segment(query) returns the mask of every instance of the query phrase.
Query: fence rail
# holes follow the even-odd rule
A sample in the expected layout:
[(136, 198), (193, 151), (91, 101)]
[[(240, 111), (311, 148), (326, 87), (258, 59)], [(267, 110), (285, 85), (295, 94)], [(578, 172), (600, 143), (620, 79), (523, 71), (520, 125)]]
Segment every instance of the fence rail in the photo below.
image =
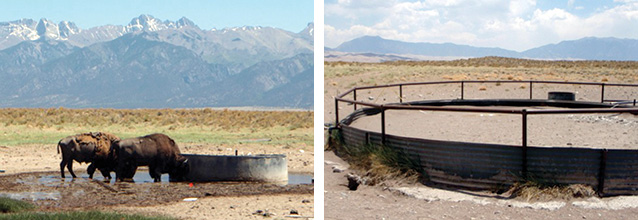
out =
[[(353, 88), (335, 98), (336, 125), (342, 133), (344, 144), (352, 145), (376, 144), (394, 148), (405, 153), (414, 160), (419, 162), (429, 180), (436, 183), (475, 189), (500, 189), (524, 180), (558, 184), (585, 184), (594, 188), (600, 196), (631, 194), (638, 194), (638, 150), (597, 149), (583, 148), (537, 147), (527, 145), (527, 116), (537, 114), (577, 114), (600, 113), (629, 113), (638, 114), (638, 108), (627, 106), (616, 108), (603, 108), (555, 109), (539, 109), (486, 107), (476, 108), (453, 106), (435, 106), (407, 105), (402, 101), (403, 87), (416, 85), (461, 84), (460, 101), (464, 98), (464, 87), (466, 83), (529, 83), (530, 99), (532, 99), (532, 89), (534, 84), (552, 84), (593, 85), (602, 87), (600, 103), (605, 103), (605, 86), (638, 87), (634, 84), (616, 84), (577, 82), (531, 81), (443, 81), (437, 82), (407, 83)], [(522, 122), (522, 138), (520, 146), (433, 140), (389, 135), (385, 132), (386, 110), (415, 110), (498, 113), (505, 114), (520, 114)], [(356, 92), (369, 89), (399, 87), (400, 103), (375, 104), (356, 100)], [(357, 118), (365, 115), (381, 113), (381, 132), (372, 132), (352, 127), (348, 125)], [(339, 102), (354, 104), (355, 111), (340, 121), (339, 116)], [(615, 102), (624, 101), (635, 106), (635, 100), (611, 100)], [(352, 93), (353, 100), (343, 98)], [(357, 105), (368, 107), (357, 109)]]

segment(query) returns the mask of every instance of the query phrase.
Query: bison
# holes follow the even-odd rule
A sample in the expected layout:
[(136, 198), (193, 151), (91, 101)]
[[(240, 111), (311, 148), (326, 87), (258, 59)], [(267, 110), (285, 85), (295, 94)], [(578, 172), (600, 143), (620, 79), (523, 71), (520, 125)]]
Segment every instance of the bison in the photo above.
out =
[(165, 173), (169, 173), (171, 180), (181, 180), (188, 170), (187, 159), (180, 154), (180, 151), (174, 140), (163, 134), (156, 133), (141, 137), (125, 139), (113, 143), (117, 156), (116, 178), (121, 181), (132, 178), (134, 175), (138, 166), (148, 166), (150, 175), (156, 183), (161, 181), (161, 174)]
[(72, 170), (73, 160), (82, 163), (91, 163), (86, 171), (91, 179), (96, 169), (100, 170), (100, 171), (105, 178), (111, 178), (110, 174), (115, 168), (115, 155), (112, 149), (112, 142), (121, 140), (117, 136), (103, 132), (92, 132), (90, 133), (84, 133), (66, 137), (60, 140), (58, 144), (58, 153), (62, 152), (62, 160), (60, 164), (61, 177), (65, 179), (64, 168), (66, 166), (73, 178), (77, 177)]

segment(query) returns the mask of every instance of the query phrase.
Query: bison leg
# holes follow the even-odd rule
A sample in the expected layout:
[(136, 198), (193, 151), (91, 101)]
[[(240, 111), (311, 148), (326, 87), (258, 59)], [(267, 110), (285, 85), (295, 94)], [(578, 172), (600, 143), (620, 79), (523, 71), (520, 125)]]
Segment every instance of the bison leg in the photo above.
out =
[(72, 166), (73, 166), (73, 161), (71, 160), (67, 163), (66, 164), (68, 170), (71, 174), (73, 178), (74, 178), (78, 177), (74, 174)]
[(154, 182), (161, 182), (161, 171), (159, 167), (153, 166), (149, 166), (149, 175), (153, 178)]
[(119, 166), (116, 172), (116, 179), (120, 180), (118, 181), (123, 181), (126, 179), (132, 179), (134, 176), (137, 168), (138, 167), (134, 165), (130, 165), (126, 164), (129, 166)]
[(61, 177), (64, 178), (65, 178), (65, 176), (64, 169), (66, 165), (66, 161), (64, 160), (60, 163)]
[(99, 169), (98, 169), (102, 174), (105, 179), (111, 179), (110, 171), (111, 171), (110, 169), (106, 168), (101, 168)]
[(92, 163), (88, 166), (87, 171), (88, 175), (89, 173), (89, 178), (92, 179), (93, 177), (94, 171), (95, 173), (96, 168), (94, 164), (95, 163)]

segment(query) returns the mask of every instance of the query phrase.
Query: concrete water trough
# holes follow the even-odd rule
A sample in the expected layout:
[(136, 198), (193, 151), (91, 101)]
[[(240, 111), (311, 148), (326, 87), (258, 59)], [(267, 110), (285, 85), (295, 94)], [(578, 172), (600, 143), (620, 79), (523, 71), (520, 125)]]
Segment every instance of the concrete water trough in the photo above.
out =
[(208, 155), (184, 154), (188, 159), (189, 171), (185, 177), (185, 181), (198, 182), (227, 181), (242, 181), (265, 182), (284, 182), (288, 181), (287, 161), (286, 155), (281, 154), (263, 155), (238, 156), (232, 155)]

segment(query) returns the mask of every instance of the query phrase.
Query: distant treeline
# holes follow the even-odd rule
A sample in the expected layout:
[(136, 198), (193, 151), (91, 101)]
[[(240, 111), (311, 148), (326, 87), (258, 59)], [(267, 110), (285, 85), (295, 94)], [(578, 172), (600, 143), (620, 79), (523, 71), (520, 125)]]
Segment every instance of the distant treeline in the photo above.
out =
[[(477, 67), (481, 66), (492, 67), (515, 67), (536, 68), (540, 67), (547, 68), (602, 68), (625, 69), (638, 69), (638, 61), (608, 61), (586, 60), (540, 60), (524, 59), (500, 57), (483, 57), (479, 58), (474, 58), (445, 61), (391, 61), (380, 63), (380, 65), (391, 65), (432, 66), (443, 66), (466, 67)], [(336, 61), (338, 62), (324, 62), (324, 65), (334, 66), (337, 65), (357, 65), (360, 63), (352, 62)]]
[(73, 124), (89, 126), (95, 126), (115, 124), (125, 126), (142, 124), (156, 126), (177, 125), (183, 127), (201, 126), (214, 127), (221, 129), (266, 128), (278, 126), (300, 128), (311, 128), (313, 124), (313, 111), (254, 111), (232, 110), (214, 110), (209, 108), (197, 109), (78, 109), (56, 108), (1, 108), (0, 113), (0, 125), (22, 125), (38, 127), (51, 127), (64, 124), (66, 125)]

